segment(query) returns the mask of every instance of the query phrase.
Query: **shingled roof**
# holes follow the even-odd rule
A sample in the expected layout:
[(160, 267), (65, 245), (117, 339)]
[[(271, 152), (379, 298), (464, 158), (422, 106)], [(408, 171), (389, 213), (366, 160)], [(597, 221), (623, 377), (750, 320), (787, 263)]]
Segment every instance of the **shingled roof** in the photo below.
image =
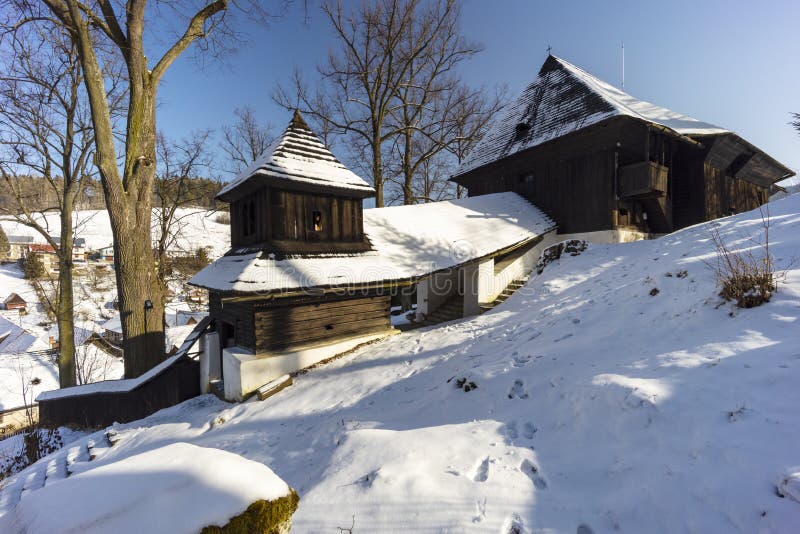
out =
[(638, 99), (618, 89), (564, 60), (550, 55), (542, 66), (537, 77), (491, 126), (487, 134), (472, 150), (455, 175), (459, 175), (491, 162), (573, 132), (615, 116), (627, 116), (663, 126), (681, 135), (689, 136), (726, 134), (730, 132), (722, 128)]
[(279, 258), (259, 252), (226, 255), (207, 266), (188, 281), (191, 285), (231, 293), (275, 293), (313, 288), (360, 287), (368, 284), (413, 281), (440, 270), (458, 266), (528, 242), (557, 228), (553, 220), (516, 193), (505, 192), (440, 202), (369, 209), (364, 210), (364, 230), (373, 247), (371, 251), (353, 254)]
[(286, 129), (265, 151), (254, 164), (246, 169), (220, 191), (218, 198), (226, 202), (241, 196), (262, 183), (270, 183), (290, 188), (315, 188), (325, 190), (341, 190), (353, 196), (364, 197), (373, 196), (375, 191), (367, 182), (348, 169), (337, 159), (308, 126), (300, 112), (296, 110), (292, 119)]

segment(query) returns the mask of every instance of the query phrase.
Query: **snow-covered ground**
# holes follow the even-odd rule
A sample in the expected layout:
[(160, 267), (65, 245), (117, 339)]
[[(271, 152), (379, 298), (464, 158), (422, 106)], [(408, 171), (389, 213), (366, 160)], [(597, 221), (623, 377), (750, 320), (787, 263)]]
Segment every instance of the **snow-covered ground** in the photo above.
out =
[[(800, 526), (800, 502), (795, 501), (800, 450), (800, 263), (800, 194), (771, 204), (771, 250), (785, 275), (770, 303), (745, 311), (721, 302), (707, 260), (713, 259), (712, 227), (733, 247), (751, 246), (760, 235), (761, 216), (752, 212), (693, 227), (656, 240), (588, 248), (583, 254), (550, 264), (504, 304), (482, 316), (397, 335), (297, 377), (293, 385), (265, 401), (230, 405), (209, 396), (200, 397), (136, 422), (117, 426), (116, 445), (104, 450), (85, 468), (98, 470), (176, 441), (223, 449), (267, 465), (298, 492), (302, 501), (293, 521), (295, 532), (335, 532), (354, 523), (353, 532), (642, 532), (793, 532)], [(126, 481), (124, 469), (105, 479), (109, 490)], [(46, 458), (18, 476), (25, 477), (46, 465)], [(73, 506), (97, 506), (84, 500)], [(478, 388), (459, 388), (472, 381)], [(102, 433), (90, 438), (101, 443)]]

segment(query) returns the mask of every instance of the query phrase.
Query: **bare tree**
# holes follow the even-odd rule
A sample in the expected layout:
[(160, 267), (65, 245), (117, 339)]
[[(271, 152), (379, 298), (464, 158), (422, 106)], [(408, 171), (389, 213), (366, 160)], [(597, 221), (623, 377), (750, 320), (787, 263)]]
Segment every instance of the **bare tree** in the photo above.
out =
[[(431, 44), (444, 22), (455, 8), (455, 0), (436, 3), (432, 9), (438, 14), (430, 24), (425, 23), (426, 32), (414, 32), (414, 24), (420, 24), (429, 13), (419, 0), (380, 0), (372, 3), (364, 2), (356, 9), (346, 12), (341, 3), (325, 3), (322, 9), (333, 29), (339, 46), (337, 51), (331, 52), (326, 63), (318, 68), (322, 81), (322, 87), (312, 93), (297, 73), (292, 81), (291, 90), (278, 85), (274, 95), (275, 101), (287, 108), (303, 108), (303, 112), (326, 128), (331, 127), (340, 135), (347, 136), (349, 141), (368, 160), (372, 182), (376, 190), (376, 206), (383, 207), (385, 175), (383, 156), (385, 142), (397, 134), (397, 130), (390, 127), (388, 121), (396, 103), (397, 95), (407, 80), (409, 71)], [(407, 46), (409, 38), (414, 46)]]
[(222, 127), (222, 140), (219, 146), (227, 156), (231, 166), (228, 171), (237, 174), (255, 162), (258, 158), (268, 147), (273, 140), (272, 125), (268, 123), (263, 125), (259, 123), (254, 110), (250, 106), (238, 108), (234, 111), (236, 122)]
[(414, 186), (415, 177), (420, 167), (446, 148), (450, 141), (452, 114), (457, 111), (461, 100), (476, 98), (478, 93), (469, 90), (462, 82), (456, 72), (458, 64), (478, 53), (481, 47), (469, 42), (461, 35), (459, 6), (440, 3), (430, 5), (409, 27), (402, 39), (397, 53), (402, 57), (408, 57), (409, 65), (395, 97), (396, 103), (390, 114), (390, 125), (398, 134), (391, 146), (396, 154), (398, 181), (402, 189), (404, 204), (411, 204), (417, 201)]
[[(456, 106), (451, 115), (449, 124), (450, 134), (446, 149), (455, 159), (454, 164), (456, 168), (462, 164), (467, 154), (485, 135), (492, 120), (502, 110), (507, 98), (507, 88), (503, 86), (496, 89), (495, 94), (490, 94), (484, 91), (476, 94), (471, 98), (459, 99)], [(464, 193), (462, 186), (456, 186), (456, 197), (461, 198)]]
[[(19, 13), (11, 25), (12, 30), (26, 24), (58, 25), (66, 29), (78, 52), (90, 109), (95, 138), (95, 160), (102, 182), (114, 240), (115, 266), (124, 343), (126, 377), (137, 377), (164, 359), (163, 301), (151, 246), (151, 213), (156, 163), (156, 99), (159, 86), (169, 68), (194, 42), (201, 42), (199, 49), (204, 54), (213, 53), (223, 43), (217, 38), (233, 36), (225, 14), (229, 11), (229, 0), (194, 2), (156, 2), (148, 9), (146, 0), (128, 0), (123, 8), (111, 0), (82, 1), (78, 0), (5, 0)], [(119, 160), (100, 47), (110, 45), (125, 67), (128, 93), (123, 157)], [(145, 49), (145, 34), (156, 30), (161, 40), (169, 33), (164, 25), (178, 26), (178, 35), (164, 46), (164, 54), (147, 53)], [(264, 13), (257, 2), (251, 2), (249, 16), (263, 18)]]
[(167, 293), (167, 281), (169, 272), (168, 253), (180, 236), (184, 225), (183, 220), (193, 214), (189, 212), (182, 212), (181, 208), (194, 206), (208, 198), (210, 193), (218, 191), (220, 187), (219, 183), (206, 179), (193, 180), (202, 171), (210, 168), (211, 160), (206, 150), (207, 142), (211, 134), (210, 129), (193, 133), (189, 138), (178, 142), (171, 142), (160, 131), (157, 138), (158, 171), (155, 181), (154, 192), (158, 209), (154, 210), (154, 216), (158, 229), (158, 237), (155, 248), (159, 281), (163, 295)]
[[(75, 230), (74, 210), (81, 194), (83, 181), (93, 170), (91, 157), (94, 140), (77, 49), (62, 28), (49, 32), (31, 24), (4, 42), (2, 48), (7, 59), (0, 68), (0, 156), (0, 175), (10, 204), (0, 207), (0, 214), (37, 231), (54, 249), (58, 258), (58, 276), (55, 297), (49, 304), (58, 324), (59, 336), (59, 375), (61, 388), (75, 385), (73, 298), (73, 242)], [(53, 235), (45, 215), (48, 211), (59, 214), (59, 236)], [(111, 89), (109, 101), (113, 110), (119, 99), (119, 93)], [(106, 77), (115, 88), (119, 77), (109, 72)], [(41, 182), (38, 188), (31, 187), (31, 180)]]
[(793, 119), (790, 123), (800, 134), (800, 113), (792, 113)]

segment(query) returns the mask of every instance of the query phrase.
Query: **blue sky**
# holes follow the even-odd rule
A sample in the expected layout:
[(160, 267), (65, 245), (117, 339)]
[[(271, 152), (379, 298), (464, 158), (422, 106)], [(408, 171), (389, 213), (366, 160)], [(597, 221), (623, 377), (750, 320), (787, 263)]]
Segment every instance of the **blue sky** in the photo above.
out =
[[(800, 171), (800, 136), (788, 124), (791, 111), (800, 112), (800, 0), (760, 1), (611, 1), (605, 2), (468, 0), (463, 3), (463, 34), (484, 45), (484, 52), (463, 65), (462, 74), (469, 83), (489, 87), (505, 83), (513, 97), (534, 79), (550, 44), (553, 53), (617, 86), (621, 77), (621, 44), (625, 43), (625, 90), (637, 97), (735, 131), (794, 170)], [(200, 64), (189, 55), (180, 58), (168, 73), (160, 90), (159, 128), (172, 137), (181, 137), (196, 129), (214, 128), (232, 121), (232, 112), (237, 106), (252, 105), (262, 120), (271, 122), (280, 131), (291, 115), (274, 104), (270, 95), (276, 82), (288, 80), (296, 66), (311, 78), (335, 42), (316, 1), (310, 0), (307, 24), (304, 20), (303, 1), (298, 1), (280, 18), (266, 27), (245, 23), (241, 28), (249, 41), (232, 57)]]

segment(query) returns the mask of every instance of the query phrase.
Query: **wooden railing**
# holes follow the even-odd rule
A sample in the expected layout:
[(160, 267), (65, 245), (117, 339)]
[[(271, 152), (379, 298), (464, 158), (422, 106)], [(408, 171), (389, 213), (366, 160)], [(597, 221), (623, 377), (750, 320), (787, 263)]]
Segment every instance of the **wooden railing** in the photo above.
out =
[(619, 196), (622, 198), (650, 198), (662, 196), (666, 194), (668, 185), (668, 168), (655, 162), (645, 161), (624, 166), (619, 168)]

